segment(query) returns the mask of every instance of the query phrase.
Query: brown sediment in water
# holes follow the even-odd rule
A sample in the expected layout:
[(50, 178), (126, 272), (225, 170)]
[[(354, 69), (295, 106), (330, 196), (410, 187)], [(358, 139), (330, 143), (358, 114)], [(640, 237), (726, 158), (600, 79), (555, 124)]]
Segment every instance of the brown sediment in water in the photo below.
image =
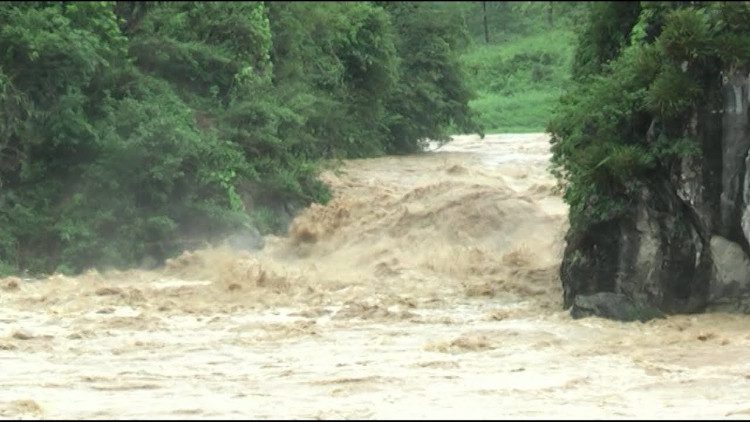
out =
[(267, 236), (264, 250), (252, 253), (221, 248), (187, 251), (154, 271), (90, 271), (78, 277), (53, 276), (34, 283), (15, 278), (0, 279), (0, 358), (3, 362), (0, 416), (14, 417), (41, 415), (52, 418), (172, 418), (193, 415), (214, 418), (470, 418), (629, 417), (741, 418), (746, 415), (750, 376), (748, 316), (720, 314), (678, 316), (642, 323), (625, 324), (594, 318), (572, 320), (562, 307), (558, 270), (567, 226), (567, 211), (548, 172), (549, 144), (543, 134), (459, 137), (438, 150), (421, 155), (352, 160), (322, 175), (335, 194), (329, 205), (311, 205), (294, 220), (287, 236)]

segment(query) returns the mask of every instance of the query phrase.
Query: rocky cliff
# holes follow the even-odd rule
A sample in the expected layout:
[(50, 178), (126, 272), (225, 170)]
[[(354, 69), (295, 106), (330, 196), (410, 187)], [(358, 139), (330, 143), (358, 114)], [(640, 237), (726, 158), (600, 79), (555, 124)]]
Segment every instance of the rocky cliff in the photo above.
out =
[[(596, 315), (623, 320), (647, 319), (659, 314), (703, 312), (710, 309), (750, 311), (750, 259), (748, 259), (750, 232), (750, 128), (749, 120), (750, 88), (750, 68), (730, 68), (721, 73), (712, 95), (695, 108), (687, 132), (700, 143), (701, 154), (680, 158), (644, 184), (636, 201), (624, 214), (612, 220), (597, 224), (580, 232), (570, 231), (561, 270), (565, 308), (570, 307), (574, 317)], [(655, 119), (645, 136), (647, 140), (656, 138), (661, 123)]]

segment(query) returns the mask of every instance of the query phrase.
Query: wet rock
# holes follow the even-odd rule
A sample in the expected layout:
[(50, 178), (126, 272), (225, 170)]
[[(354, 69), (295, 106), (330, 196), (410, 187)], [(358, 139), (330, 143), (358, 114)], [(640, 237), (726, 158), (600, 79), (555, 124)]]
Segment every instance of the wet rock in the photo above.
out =
[(561, 271), (564, 293), (564, 304), (566, 308), (572, 306), (577, 296), (608, 292), (622, 293), (642, 309), (652, 307), (666, 313), (690, 313), (702, 311), (706, 308), (709, 284), (712, 274), (711, 257), (704, 238), (694, 218), (685, 207), (668, 182), (662, 181), (643, 187), (639, 201), (620, 217), (591, 227), (581, 232), (570, 232)]
[(710, 247), (715, 269), (715, 275), (712, 279), (709, 300), (715, 301), (733, 297), (740, 297), (750, 293), (750, 260), (741, 247), (741, 246), (720, 236), (713, 236), (710, 241)]
[(750, 243), (750, 171), (747, 170), (750, 169), (750, 151), (748, 151), (745, 160), (745, 170), (743, 186), (743, 205), (741, 219), (740, 223), (745, 241)]
[(734, 241), (739, 240), (737, 235), (742, 233), (741, 221), (742, 217), (742, 190), (745, 178), (745, 160), (750, 148), (750, 125), (748, 114), (749, 99), (748, 93), (750, 82), (747, 72), (740, 68), (736, 68), (726, 74), (723, 81), (722, 91), (724, 104), (722, 116), (722, 136), (721, 140), (722, 164), (720, 203), (721, 223), (717, 234)]
[[(603, 292), (622, 292), (638, 306), (652, 306), (666, 313), (693, 313), (707, 310), (750, 311), (750, 184), (750, 91), (749, 62), (730, 69), (725, 69), (706, 92), (704, 100), (693, 108), (690, 119), (683, 129), (685, 137), (696, 140), (700, 154), (665, 160), (657, 171), (640, 181), (641, 195), (633, 199), (628, 209), (609, 220), (586, 227), (570, 229), (560, 274), (563, 282), (565, 307), (572, 307), (577, 297)], [(665, 128), (656, 118), (644, 136), (646, 142), (655, 142)]]
[(596, 316), (621, 321), (645, 321), (661, 316), (661, 312), (654, 308), (638, 306), (633, 301), (623, 294), (607, 292), (602, 292), (591, 295), (580, 295), (576, 297), (573, 305), (570, 311), (571, 316), (575, 319), (579, 319), (589, 316)]

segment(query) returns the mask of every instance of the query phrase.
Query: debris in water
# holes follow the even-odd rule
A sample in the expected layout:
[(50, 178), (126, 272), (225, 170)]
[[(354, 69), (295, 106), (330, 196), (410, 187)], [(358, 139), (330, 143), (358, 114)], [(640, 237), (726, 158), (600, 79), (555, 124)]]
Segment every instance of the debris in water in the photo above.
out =
[(112, 287), (104, 287), (96, 290), (95, 293), (97, 296), (101, 296), (118, 295), (122, 293), (122, 291), (120, 288)]
[(8, 277), (0, 280), (0, 289), (7, 291), (14, 291), (19, 289), (22, 282), (20, 278), (16, 277)]
[(713, 333), (709, 333), (702, 333), (697, 336), (697, 339), (701, 341), (706, 341), (714, 338), (717, 336)]
[(11, 334), (11, 338), (13, 338), (19, 340), (30, 340), (36, 337), (30, 331), (23, 329), (18, 329), (20, 330), (16, 330)]

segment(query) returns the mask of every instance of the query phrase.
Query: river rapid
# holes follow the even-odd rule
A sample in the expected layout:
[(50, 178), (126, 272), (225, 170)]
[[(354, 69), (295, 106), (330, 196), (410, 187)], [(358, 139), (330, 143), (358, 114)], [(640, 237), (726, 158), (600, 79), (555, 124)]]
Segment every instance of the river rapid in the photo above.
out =
[(725, 314), (680, 315), (648, 322), (621, 323), (597, 318), (574, 320), (562, 308), (562, 293), (558, 273), (567, 227), (567, 210), (549, 173), (549, 142), (545, 134), (458, 136), (452, 142), (419, 155), (350, 160), (321, 175), (335, 194), (329, 205), (313, 205), (296, 216), (286, 237), (267, 236), (264, 250), (251, 252), (217, 248), (186, 252), (157, 270), (91, 271), (77, 277), (54, 276), (33, 282), (10, 278), (0, 280), (0, 418), (34, 418), (91, 419), (319, 418), (416, 419), (739, 418), (750, 418), (750, 316)]

